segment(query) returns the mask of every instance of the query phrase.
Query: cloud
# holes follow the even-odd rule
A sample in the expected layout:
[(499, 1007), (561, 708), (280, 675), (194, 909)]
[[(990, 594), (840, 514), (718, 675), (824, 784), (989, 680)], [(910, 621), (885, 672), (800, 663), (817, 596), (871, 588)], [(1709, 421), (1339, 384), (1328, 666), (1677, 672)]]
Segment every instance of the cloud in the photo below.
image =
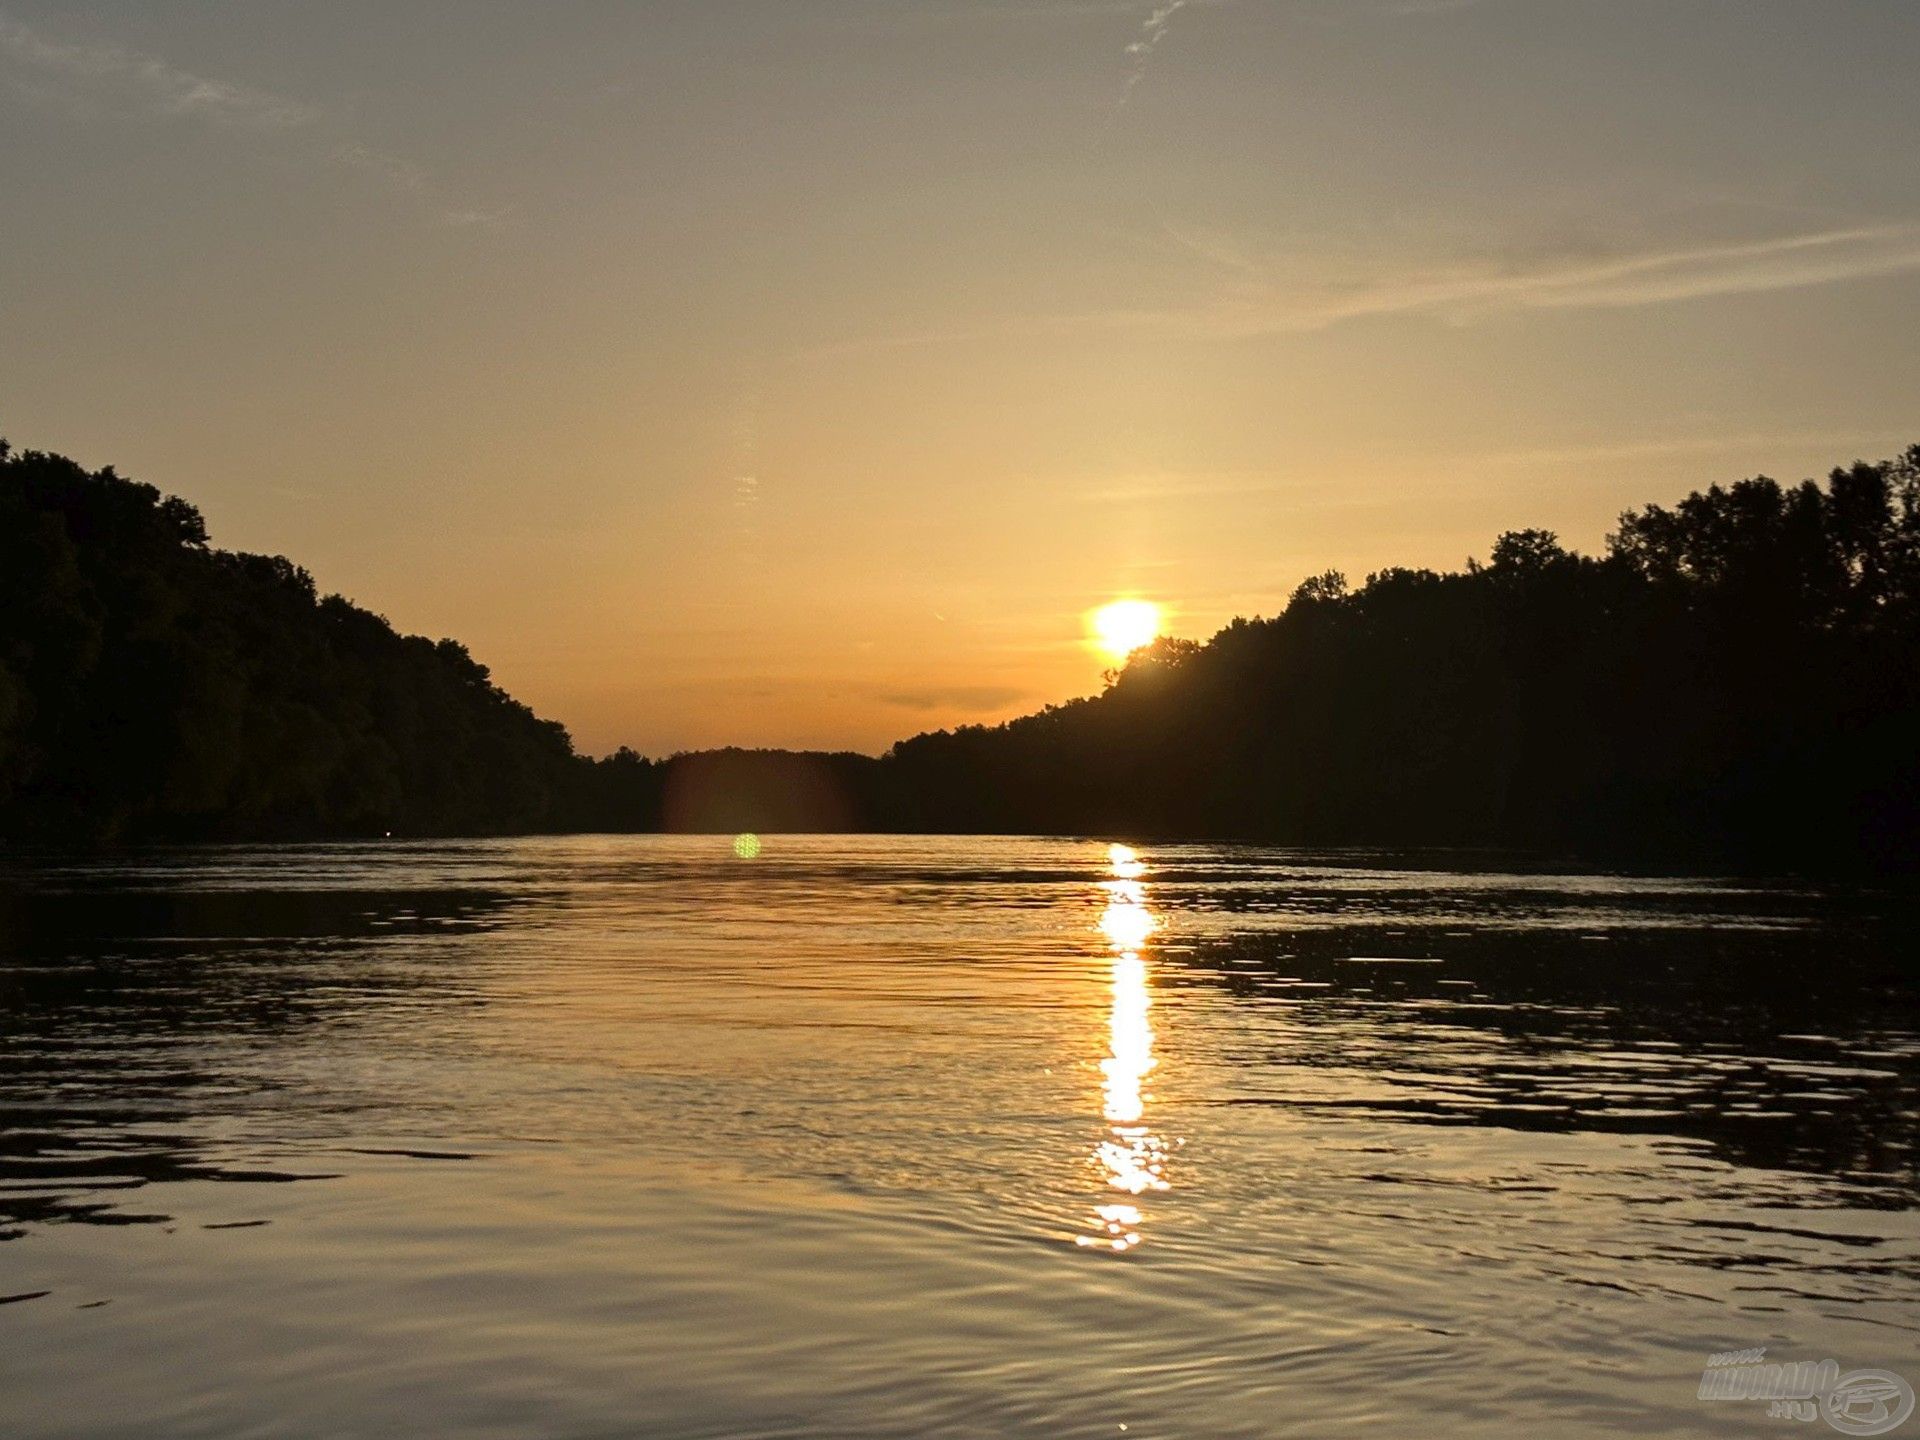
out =
[(1242, 261), (1219, 292), (1193, 307), (1165, 314), (1164, 322), (1234, 336), (1317, 329), (1361, 317), (1422, 314), (1460, 321), (1506, 311), (1626, 308), (1808, 287), (1920, 270), (1920, 224), (1896, 223), (1812, 231), (1754, 239), (1626, 250), (1546, 251), (1523, 257), (1476, 257), (1434, 262), (1371, 263), (1296, 256), (1272, 262)]
[(1115, 118), (1125, 109), (1134, 92), (1145, 79), (1154, 54), (1164, 39), (1176, 14), (1192, 5), (1214, 5), (1231, 3), (1231, 0), (1156, 0), (1132, 41), (1127, 44), (1123, 52), (1128, 64), (1121, 92), (1112, 113)]
[(893, 690), (876, 693), (875, 698), (890, 706), (917, 711), (956, 709), (971, 711), (997, 711), (1024, 700), (1027, 692), (1013, 688), (981, 685), (932, 687), (908, 691)]
[(312, 125), (322, 117), (317, 107), (264, 90), (226, 80), (207, 78), (179, 68), (162, 59), (113, 46), (80, 45), (52, 39), (0, 13), (0, 52), (21, 65), (96, 86), (116, 88), (154, 113), (167, 116), (198, 116), (220, 124), (253, 129), (282, 130)]
[(413, 200), (440, 222), (456, 226), (490, 226), (503, 219), (507, 211), (482, 209), (450, 200), (418, 163), (348, 140), (326, 141), (329, 117), (322, 107), (235, 81), (201, 76), (155, 56), (111, 45), (79, 44), (55, 39), (0, 12), (0, 57), (23, 69), (62, 80), (86, 99), (105, 95), (157, 119), (196, 119), (223, 127), (256, 132), (307, 135), (323, 162), (373, 176), (388, 190)]
[(448, 198), (422, 167), (410, 160), (354, 142), (337, 144), (327, 153), (329, 161), (338, 166), (371, 174), (391, 190), (414, 199), (437, 220), (449, 226), (491, 228), (500, 224), (511, 214), (511, 207), (479, 208), (458, 203)]
[(1154, 52), (1165, 37), (1173, 16), (1189, 4), (1191, 0), (1162, 0), (1149, 13), (1135, 39), (1127, 45), (1124, 52), (1129, 62), (1129, 67), (1120, 97), (1115, 107), (1116, 114), (1125, 107), (1133, 92), (1145, 78)]
[(1066, 312), (1011, 315), (967, 325), (836, 340), (796, 351), (795, 360), (819, 360), (872, 352), (968, 343), (1013, 336), (1069, 338), (1095, 332), (1143, 332), (1226, 340), (1308, 333), (1367, 318), (1420, 316), (1466, 324), (1509, 312), (1632, 308), (1795, 289), (1920, 272), (1920, 222), (1900, 222), (1811, 231), (1756, 239), (1639, 248), (1593, 246), (1441, 259), (1359, 256), (1328, 244), (1269, 258), (1225, 238), (1168, 231), (1185, 255), (1206, 262), (1203, 276), (1176, 281), (1188, 294), (1183, 300)]
[[(1154, 54), (1165, 38), (1175, 15), (1192, 5), (1226, 5), (1233, 0), (1157, 0), (1124, 52), (1129, 66), (1114, 114), (1124, 110), (1133, 93), (1145, 79)], [(1361, 0), (1357, 5), (1344, 7), (1349, 19), (1369, 14), (1395, 19), (1447, 14), (1481, 6), (1489, 0)], [(1075, 11), (1104, 10), (1106, 6), (1081, 4), (1072, 7)]]

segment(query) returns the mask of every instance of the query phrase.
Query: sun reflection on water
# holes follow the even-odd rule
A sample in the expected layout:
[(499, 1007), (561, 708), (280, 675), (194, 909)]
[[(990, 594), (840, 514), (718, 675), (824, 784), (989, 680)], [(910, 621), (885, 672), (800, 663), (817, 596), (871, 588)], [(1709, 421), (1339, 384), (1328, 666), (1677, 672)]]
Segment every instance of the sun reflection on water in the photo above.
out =
[[(1143, 1083), (1157, 1065), (1151, 1017), (1150, 971), (1141, 952), (1158, 924), (1147, 904), (1144, 864), (1132, 848), (1114, 843), (1108, 853), (1112, 878), (1101, 882), (1108, 899), (1098, 926), (1112, 948), (1109, 1055), (1098, 1063), (1103, 1076), (1103, 1114), (1108, 1130), (1092, 1154), (1109, 1187), (1135, 1197), (1169, 1188), (1165, 1172), (1166, 1143), (1144, 1122), (1149, 1095)], [(1135, 1203), (1116, 1202), (1094, 1206), (1095, 1233), (1075, 1236), (1079, 1245), (1125, 1252), (1141, 1243), (1142, 1210)]]

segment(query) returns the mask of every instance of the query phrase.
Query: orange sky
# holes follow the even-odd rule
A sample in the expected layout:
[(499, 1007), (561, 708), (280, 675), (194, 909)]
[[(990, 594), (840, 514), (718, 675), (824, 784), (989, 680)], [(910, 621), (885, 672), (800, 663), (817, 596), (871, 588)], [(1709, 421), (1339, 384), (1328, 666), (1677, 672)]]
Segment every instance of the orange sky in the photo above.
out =
[(1004, 717), (1097, 688), (1103, 659), (1082, 642), (1083, 611), (1123, 592), (1161, 600), (1177, 632), (1202, 638), (1235, 613), (1271, 613), (1307, 573), (1464, 561), (1505, 528), (1539, 524), (1592, 548), (1624, 507), (1759, 470), (1790, 478), (1920, 439), (1914, 312), (1920, 297), (1920, 118), (1897, 104), (1920, 48), (1920, 12), (1895, 0), (1814, 5), (1200, 0), (1171, 9), (1093, 0), (832, 0), (463, 8), (451, 4), (183, 7), (6, 1), (0, 8), (0, 172), (10, 212), (0, 235), (0, 424), (11, 439), (142, 477), (200, 503), (220, 544), (282, 552), (404, 629), (460, 637), (515, 692), (595, 751), (734, 743), (874, 747), (923, 728)]

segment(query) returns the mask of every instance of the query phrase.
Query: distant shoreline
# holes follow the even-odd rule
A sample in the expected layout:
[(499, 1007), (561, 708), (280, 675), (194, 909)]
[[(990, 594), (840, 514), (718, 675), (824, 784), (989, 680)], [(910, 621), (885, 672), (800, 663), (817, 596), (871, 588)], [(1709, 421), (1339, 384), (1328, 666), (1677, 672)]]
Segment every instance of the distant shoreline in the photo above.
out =
[(459, 642), (403, 635), (285, 559), (213, 549), (198, 511), (150, 486), (0, 444), (0, 839), (18, 844), (309, 840), (607, 833), (796, 833), (1113, 835), (1307, 847), (1503, 852), (1740, 873), (1890, 874), (1920, 865), (1920, 446), (1793, 486), (1755, 478), (1624, 514), (1602, 557), (1572, 553), (1544, 530), (1509, 531), (1461, 572), (1385, 569), (1355, 588), (1334, 571), (1303, 582), (1277, 617), (1234, 621), (1205, 643), (1164, 637), (1134, 651), (1103, 692), (1002, 724), (914, 735), (880, 755), (725, 748), (651, 759), (624, 748), (597, 759), (577, 755), (564, 728), (510, 697)]

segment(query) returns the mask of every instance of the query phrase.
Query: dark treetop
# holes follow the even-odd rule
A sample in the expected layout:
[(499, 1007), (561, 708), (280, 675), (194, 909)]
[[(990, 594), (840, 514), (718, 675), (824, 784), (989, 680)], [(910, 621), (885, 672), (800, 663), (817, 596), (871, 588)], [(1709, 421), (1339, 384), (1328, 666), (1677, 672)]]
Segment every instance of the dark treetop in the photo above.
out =
[(0, 832), (16, 839), (219, 838), (591, 829), (906, 829), (1244, 837), (1287, 842), (1539, 846), (1629, 857), (1847, 868), (1913, 868), (1920, 833), (1920, 445), (1893, 461), (1835, 469), (1824, 484), (1746, 480), (1624, 515), (1601, 558), (1569, 553), (1547, 531), (1510, 531), (1461, 572), (1387, 569), (1353, 589), (1335, 572), (1304, 582), (1276, 618), (1235, 621), (1205, 643), (1165, 639), (1134, 656), (1101, 693), (1004, 724), (915, 736), (879, 757), (726, 750), (648, 760), (624, 749), (599, 761), (576, 756), (565, 731), (504, 694), (458, 642), (400, 635), (284, 559), (213, 550), (197, 510), (146, 485), (0, 444)]

